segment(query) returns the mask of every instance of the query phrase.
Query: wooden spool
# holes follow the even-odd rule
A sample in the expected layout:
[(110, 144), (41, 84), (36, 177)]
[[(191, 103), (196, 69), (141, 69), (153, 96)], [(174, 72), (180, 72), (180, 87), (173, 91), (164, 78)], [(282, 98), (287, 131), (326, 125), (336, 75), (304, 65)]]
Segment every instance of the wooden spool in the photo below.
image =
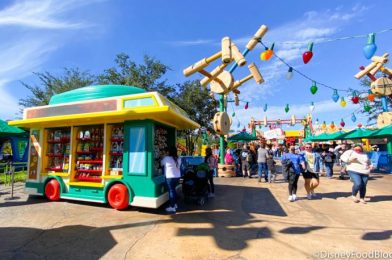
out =
[(232, 74), (227, 71), (223, 71), (216, 77), (224, 84), (221, 84), (215, 80), (211, 81), (210, 86), (210, 91), (217, 94), (223, 94), (228, 93), (230, 88), (233, 86), (234, 82), (234, 80)]
[(217, 112), (214, 116), (213, 122), (214, 130), (220, 135), (226, 135), (229, 133), (230, 129), (230, 119), (227, 113), (225, 112)]
[(218, 164), (218, 176), (221, 177), (234, 177), (236, 176), (235, 172), (235, 168), (234, 165)]
[(377, 94), (375, 95), (387, 96), (392, 94), (392, 80), (386, 77), (380, 77), (375, 81), (371, 83), (371, 89), (372, 93)]
[(388, 126), (392, 124), (392, 112), (384, 112), (380, 114), (379, 115), (377, 119), (377, 126), (378, 128), (382, 128), (386, 126)]

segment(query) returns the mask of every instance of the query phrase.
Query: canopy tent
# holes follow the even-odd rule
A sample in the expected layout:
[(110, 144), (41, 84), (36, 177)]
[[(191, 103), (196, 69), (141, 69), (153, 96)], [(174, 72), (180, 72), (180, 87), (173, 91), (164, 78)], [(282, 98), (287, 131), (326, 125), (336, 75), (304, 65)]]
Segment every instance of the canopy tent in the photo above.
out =
[(368, 137), (371, 138), (383, 138), (387, 137), (391, 138), (392, 136), (392, 125), (390, 125), (376, 130)]
[(253, 136), (252, 135), (247, 133), (248, 132), (241, 132), (228, 138), (228, 141), (236, 141), (234, 142), (243, 141), (249, 141), (258, 140), (258, 138)]
[(319, 135), (307, 138), (305, 141), (323, 141), (334, 140), (338, 140), (338, 137), (344, 134), (346, 134), (346, 132), (340, 131), (337, 132), (329, 134), (327, 133), (323, 133)]
[(7, 122), (0, 119), (0, 137), (7, 137), (11, 135), (12, 136), (21, 136), (26, 135), (27, 137), (27, 133), (23, 130), (17, 127), (8, 125), (8, 123)]
[(368, 138), (377, 130), (372, 130), (364, 128), (358, 128), (354, 130), (345, 134), (343, 134), (339, 136), (336, 137), (336, 140), (344, 140), (357, 139)]

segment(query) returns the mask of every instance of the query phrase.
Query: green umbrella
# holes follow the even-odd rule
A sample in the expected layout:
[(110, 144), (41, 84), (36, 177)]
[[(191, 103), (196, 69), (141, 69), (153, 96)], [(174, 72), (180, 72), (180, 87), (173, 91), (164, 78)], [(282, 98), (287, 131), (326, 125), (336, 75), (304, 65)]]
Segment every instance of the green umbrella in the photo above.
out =
[(254, 137), (246, 132), (241, 132), (228, 138), (229, 141), (247, 141), (258, 140), (258, 138), (256, 137)]
[(378, 138), (391, 137), (392, 135), (392, 125), (390, 125), (376, 130), (368, 137), (373, 138)]
[(358, 128), (354, 130), (345, 134), (342, 134), (341, 136), (337, 137), (342, 140), (355, 139), (369, 138), (376, 130), (371, 130), (363, 128)]
[(22, 135), (26, 133), (25, 131), (17, 127), (11, 126), (9, 126), (7, 122), (0, 119), (0, 136), (18, 135)]

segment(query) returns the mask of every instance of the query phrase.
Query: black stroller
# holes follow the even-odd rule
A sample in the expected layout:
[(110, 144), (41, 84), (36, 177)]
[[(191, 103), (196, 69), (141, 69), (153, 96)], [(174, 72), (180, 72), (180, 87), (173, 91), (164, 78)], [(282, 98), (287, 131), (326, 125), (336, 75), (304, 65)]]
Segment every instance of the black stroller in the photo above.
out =
[(188, 167), (185, 171), (183, 178), (182, 185), (182, 189), (184, 197), (184, 200), (186, 203), (195, 202), (201, 206), (203, 206), (208, 199), (208, 183), (207, 174), (208, 174), (206, 170), (202, 169), (198, 166), (191, 166), (193, 167)]

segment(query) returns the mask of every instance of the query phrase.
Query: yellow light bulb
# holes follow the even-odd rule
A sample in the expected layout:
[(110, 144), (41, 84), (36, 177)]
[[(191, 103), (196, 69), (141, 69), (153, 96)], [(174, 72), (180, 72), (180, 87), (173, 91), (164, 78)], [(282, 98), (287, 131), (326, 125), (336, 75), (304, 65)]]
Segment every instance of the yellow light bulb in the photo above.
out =
[(341, 107), (345, 107), (346, 106), (346, 102), (342, 96), (340, 103)]

